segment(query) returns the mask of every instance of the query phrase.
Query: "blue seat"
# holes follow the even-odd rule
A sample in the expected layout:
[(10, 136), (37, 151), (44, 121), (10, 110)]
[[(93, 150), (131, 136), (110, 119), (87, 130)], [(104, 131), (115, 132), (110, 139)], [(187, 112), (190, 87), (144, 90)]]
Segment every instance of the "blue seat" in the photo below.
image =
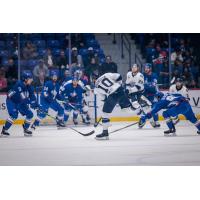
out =
[(45, 48), (46, 47), (46, 43), (45, 40), (33, 40), (33, 44), (34, 44), (39, 48)]
[(90, 33), (83, 33), (83, 37), (86, 39), (95, 39), (95, 38), (94, 34)]
[(6, 50), (0, 50), (0, 56), (3, 57), (8, 57), (9, 55), (8, 51)]
[(60, 51), (62, 50), (58, 49), (52, 49), (52, 55), (55, 56), (59, 56), (60, 55)]
[(48, 40), (47, 43), (48, 48), (49, 47), (55, 48), (58, 47), (56, 48), (60, 47), (60, 44), (58, 40)]
[(12, 40), (8, 40), (6, 43), (6, 47), (9, 48), (14, 48), (15, 46), (15, 42)]
[(105, 58), (100, 58), (100, 61), (99, 59), (100, 64), (101, 64), (105, 63)]
[(65, 52), (65, 56), (69, 58), (69, 52), (72, 51), (68, 48), (66, 48)]
[(4, 41), (0, 41), (0, 48), (3, 49), (5, 48), (5, 42)]
[(87, 55), (88, 53), (88, 49), (83, 48), (79, 50), (79, 54), (83, 56)]
[(87, 47), (100, 48), (100, 46), (96, 40), (89, 40), (85, 43), (87, 43)]
[(31, 67), (30, 68), (34, 67), (38, 64), (38, 60), (37, 60), (32, 59), (27, 62), (27, 67)]
[(1, 66), (8, 66), (8, 59), (4, 59), (6, 58), (3, 59), (1, 64), (3, 65)]
[(38, 48), (38, 52), (37, 50), (39, 56), (41, 57), (45, 56), (46, 52), (46, 49), (42, 48), (40, 48), (39, 50)]
[(20, 67), (22, 68), (27, 67), (27, 60), (20, 60)]

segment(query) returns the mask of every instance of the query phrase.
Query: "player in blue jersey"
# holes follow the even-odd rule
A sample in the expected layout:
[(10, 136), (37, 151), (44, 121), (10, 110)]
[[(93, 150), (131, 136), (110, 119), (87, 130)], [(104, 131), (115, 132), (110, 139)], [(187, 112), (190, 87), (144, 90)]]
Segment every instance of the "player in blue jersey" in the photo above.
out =
[(86, 124), (89, 124), (89, 122), (87, 119), (87, 113), (88, 111), (84, 109), (82, 102), (83, 102), (83, 94), (85, 91), (81, 85), (77, 77), (73, 77), (72, 81), (64, 82), (60, 88), (59, 93), (60, 102), (61, 101), (65, 103), (63, 103), (65, 109), (64, 114), (64, 121), (67, 122), (69, 118), (69, 116), (72, 110), (73, 110), (73, 121), (76, 126), (78, 123), (78, 114), (81, 113), (82, 113)]
[(32, 74), (29, 72), (24, 72), (22, 75), (22, 80), (18, 81), (14, 86), (8, 93), (6, 101), (7, 108), (9, 116), (9, 117), (6, 121), (5, 125), (3, 127), (1, 134), (3, 136), (8, 136), (10, 135), (8, 131), (14, 122), (18, 117), (19, 112), (21, 115), (26, 117), (23, 125), (24, 133), (25, 136), (30, 136), (33, 134), (32, 133), (29, 129), (33, 115), (33, 113), (30, 108), (30, 107), (37, 110), (38, 106), (34, 92), (34, 88), (31, 86), (33, 79)]
[(45, 84), (41, 93), (40, 100), (40, 105), (39, 109), (37, 113), (37, 117), (31, 127), (34, 129), (37, 127), (35, 126), (39, 126), (41, 120), (45, 118), (48, 112), (49, 108), (50, 108), (57, 112), (56, 122), (58, 127), (65, 127), (63, 120), (64, 114), (64, 110), (57, 100), (57, 96), (59, 91), (60, 86), (59, 85), (57, 82), (58, 78), (58, 76), (57, 72), (53, 70), (52, 72), (51, 70), (51, 80), (47, 81)]
[(163, 116), (166, 121), (169, 130), (165, 131), (164, 132), (165, 135), (175, 135), (176, 131), (175, 126), (173, 123), (172, 118), (180, 114), (184, 115), (186, 118), (188, 120), (196, 126), (198, 130), (196, 134), (200, 134), (200, 121), (198, 121), (195, 115), (192, 110), (191, 106), (188, 101), (188, 99), (180, 94), (168, 94), (170, 93), (165, 94), (161, 92), (159, 92), (155, 95), (158, 100), (158, 102), (154, 104), (154, 105), (151, 111), (145, 115), (144, 115), (141, 117), (139, 122), (139, 126), (143, 127), (147, 119), (151, 119), (154, 114), (159, 112), (160, 110), (165, 109), (165, 111), (163, 111)]
[[(146, 63), (144, 66), (144, 95), (149, 101), (147, 107), (152, 107), (154, 104), (155, 103), (154, 98), (155, 94), (158, 92), (157, 81), (157, 76), (156, 74), (152, 72), (152, 65), (150, 63)], [(159, 114), (155, 113), (150, 121), (151, 125), (155, 128), (160, 127), (160, 124), (158, 120), (158, 115)]]

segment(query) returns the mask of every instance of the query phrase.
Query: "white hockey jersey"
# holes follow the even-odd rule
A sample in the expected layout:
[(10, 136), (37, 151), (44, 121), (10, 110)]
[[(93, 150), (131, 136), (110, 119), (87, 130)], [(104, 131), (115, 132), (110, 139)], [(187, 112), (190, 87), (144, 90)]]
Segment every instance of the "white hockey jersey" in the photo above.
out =
[(100, 77), (96, 80), (95, 87), (95, 93), (97, 93), (103, 95), (108, 96), (117, 90), (122, 84), (122, 78), (120, 74), (118, 73), (106, 73)]
[(177, 84), (174, 84), (170, 86), (169, 91), (171, 93), (176, 93), (180, 94), (185, 97), (188, 98), (189, 98), (188, 90), (185, 86), (181, 86), (183, 87), (179, 90), (177, 90), (176, 85)]
[(139, 92), (144, 90), (144, 78), (143, 74), (139, 72), (135, 75), (134, 76), (132, 72), (128, 72), (127, 75), (126, 83), (126, 87), (131, 95), (131, 93)]

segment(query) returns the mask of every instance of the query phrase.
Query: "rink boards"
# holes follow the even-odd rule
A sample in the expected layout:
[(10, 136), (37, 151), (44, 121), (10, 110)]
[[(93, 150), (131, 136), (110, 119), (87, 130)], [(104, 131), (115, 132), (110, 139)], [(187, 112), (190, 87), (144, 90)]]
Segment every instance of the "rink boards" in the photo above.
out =
[[(132, 111), (126, 112), (121, 111), (121, 110), (117, 104), (112, 114), (110, 115), (111, 121), (115, 122), (124, 121), (134, 121), (138, 120), (138, 116), (133, 112)], [(102, 116), (102, 108), (103, 102), (98, 99), (98, 96), (96, 99), (97, 99), (96, 102), (93, 94), (91, 94), (89, 98), (88, 96), (89, 106), (89, 112), (92, 119), (94, 122), (95, 116), (95, 111), (96, 113), (98, 118)], [(190, 99), (190, 103), (192, 106), (192, 108), (197, 117), (200, 118), (200, 90), (191, 90), (189, 91)], [(2, 94), (4, 95), (0, 95), (0, 124), (3, 124), (8, 116), (6, 105), (6, 94)], [(18, 120), (16, 120), (16, 124), (20, 124), (23, 123), (23, 119), (24, 119), (20, 114)], [(43, 121), (46, 123), (49, 123), (53, 121), (51, 120), (53, 119), (47, 118)], [(49, 114), (51, 114), (53, 116), (57, 115), (56, 114), (53, 110), (50, 109)], [(184, 117), (180, 115), (180, 119), (184, 119)], [(163, 117), (161, 115), (160, 118), (160, 120), (163, 120)], [(36, 113), (37, 112), (33, 111), (35, 116), (36, 116)], [(161, 111), (160, 115), (162, 114), (162, 112)]]

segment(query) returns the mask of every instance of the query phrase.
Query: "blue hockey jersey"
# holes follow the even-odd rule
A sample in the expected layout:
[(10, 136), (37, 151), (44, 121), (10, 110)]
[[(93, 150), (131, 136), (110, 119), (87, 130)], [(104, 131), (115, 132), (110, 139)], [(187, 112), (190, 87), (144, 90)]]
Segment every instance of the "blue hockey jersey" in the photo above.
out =
[(83, 95), (83, 94), (85, 91), (78, 83), (76, 87), (73, 86), (72, 82), (66, 82), (60, 87), (59, 94), (59, 99), (64, 100), (69, 99), (67, 100), (71, 103), (81, 104), (82, 103)]
[(166, 93), (158, 102), (154, 104), (152, 109), (151, 114), (155, 114), (159, 112), (160, 110), (164, 109), (168, 109), (178, 105), (182, 102), (188, 102), (188, 101), (185, 97), (180, 94), (172, 94)]
[(157, 75), (155, 73), (151, 73), (151, 75), (145, 74), (144, 72), (144, 84), (145, 94), (148, 95), (153, 95), (158, 91), (157, 86)]
[(7, 98), (8, 98), (14, 102), (16, 104), (28, 104), (35, 103), (36, 101), (36, 97), (34, 93), (34, 89), (33, 86), (29, 85), (25, 85), (23, 81), (17, 81), (17, 82), (14, 86), (8, 93)]
[(46, 101), (51, 102), (56, 99), (59, 92), (60, 85), (59, 87), (59, 85), (56, 81), (55, 83), (51, 80), (49, 81), (47, 81), (44, 85), (43, 89), (41, 93), (41, 98), (44, 98)]

